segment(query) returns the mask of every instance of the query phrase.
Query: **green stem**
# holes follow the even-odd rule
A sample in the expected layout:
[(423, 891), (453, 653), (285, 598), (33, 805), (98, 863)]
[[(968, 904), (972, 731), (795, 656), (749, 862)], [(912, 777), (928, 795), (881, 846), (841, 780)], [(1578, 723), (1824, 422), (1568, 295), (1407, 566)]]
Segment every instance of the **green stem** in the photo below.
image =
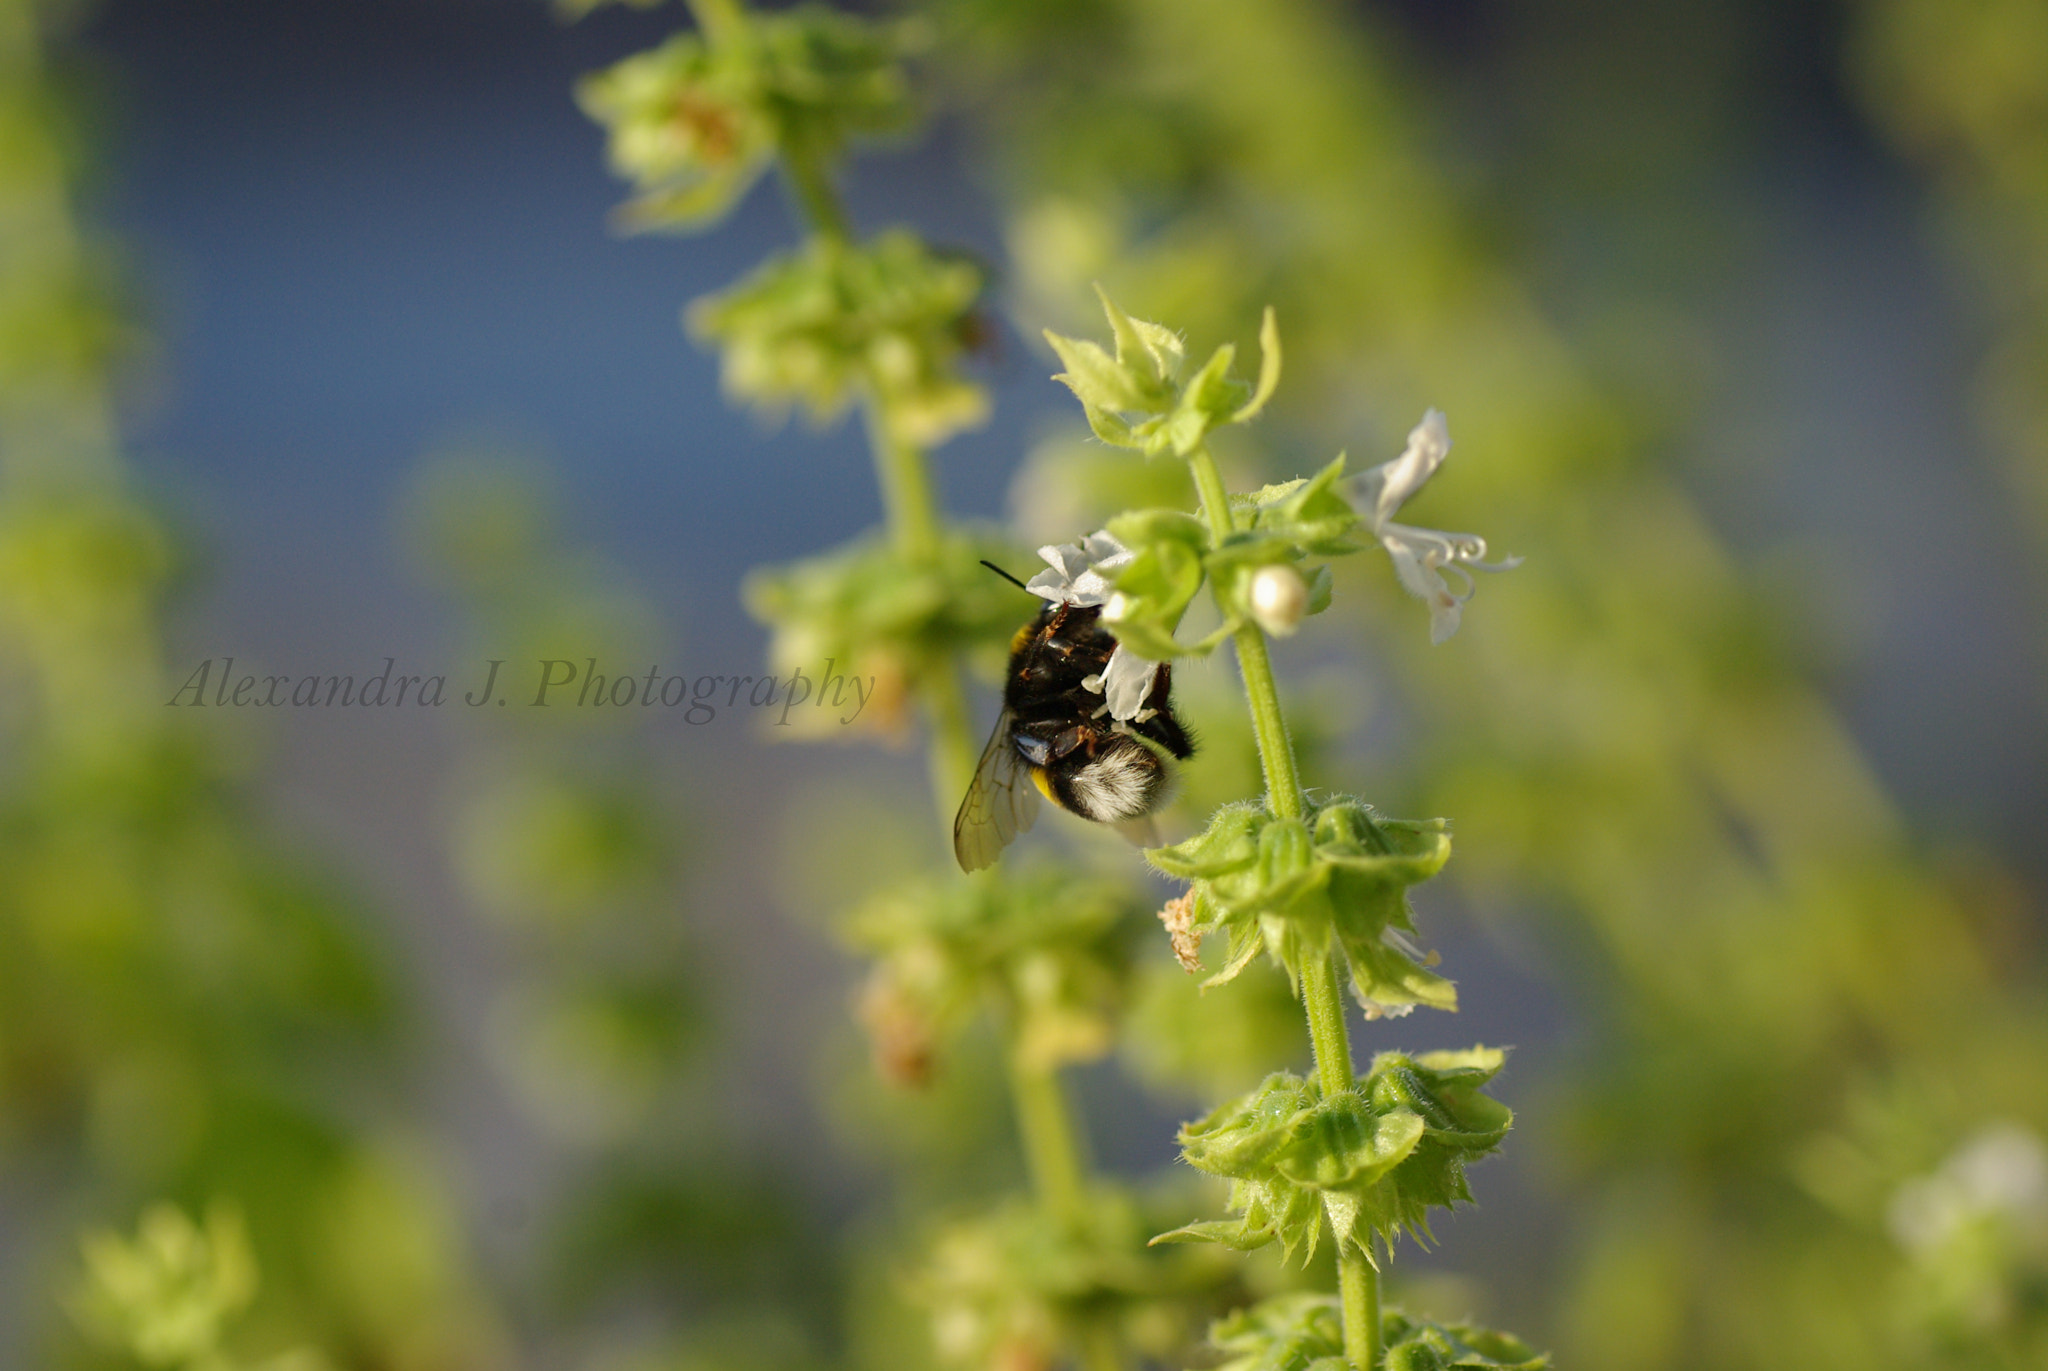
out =
[[(1264, 635), (1256, 625), (1247, 623), (1233, 634), (1249, 704), (1271, 812), (1282, 818), (1302, 819), (1306, 811), (1300, 779), (1281, 707)], [(1189, 454), (1190, 467), (1213, 535), (1218, 544), (1235, 532), (1227, 492), (1213, 457), (1204, 444)]]
[[(1064, 1221), (1077, 1224), (1085, 1218), (1085, 1163), (1074, 1123), (1057, 1072), (1030, 1067), (1018, 1059), (1014, 1035), (1008, 1045), (1010, 1085), (1020, 1138), (1039, 1202)], [(872, 399), (867, 410), (869, 435), (890, 535), (906, 561), (931, 563), (943, 547), (938, 505), (923, 450), (894, 434), (884, 404)], [(920, 681), (931, 725), (930, 770), (942, 833), (950, 836), (954, 808), (970, 785), (978, 755), (956, 660), (943, 658), (927, 664)], [(1096, 1349), (1084, 1347), (1081, 1354), (1091, 1371), (1110, 1371), (1121, 1364), (1111, 1344), (1109, 1361), (1102, 1361)]]
[(1378, 1371), (1382, 1353), (1381, 1309), (1378, 1272), (1354, 1246), (1345, 1244), (1340, 1246), (1338, 1265), (1344, 1329), (1344, 1353), (1356, 1371)]
[(952, 657), (941, 658), (927, 665), (921, 676), (925, 703), (931, 722), (931, 743), (928, 766), (943, 835), (950, 839), (956, 810), (971, 783), (978, 758), (959, 671)]
[(1318, 1083), (1327, 1097), (1353, 1089), (1354, 1071), (1337, 973), (1331, 957), (1327, 956), (1308, 958), (1301, 971), (1301, 993), (1313, 1046)]
[[(1307, 807), (1263, 632), (1254, 624), (1246, 624), (1233, 634), (1250, 709), (1271, 813), (1282, 818), (1305, 818)], [(1301, 970), (1301, 995), (1312, 1041), (1317, 1079), (1326, 1098), (1354, 1088), (1354, 1070), (1337, 969), (1328, 950), (1322, 955), (1309, 957)], [(1355, 1371), (1377, 1371), (1381, 1354), (1380, 1304), (1377, 1271), (1355, 1245), (1339, 1240), (1338, 1266), (1346, 1355)], [(1204, 445), (1190, 454), (1190, 466), (1214, 540), (1219, 544), (1235, 532), (1228, 494), (1212, 456)]]
[(941, 539), (937, 500), (923, 451), (894, 432), (884, 403), (872, 398), (866, 406), (868, 435), (887, 525), (894, 543), (908, 561), (930, 563), (940, 551)]
[(1083, 1161), (1071, 1121), (1062, 1085), (1056, 1073), (1025, 1063), (1013, 1044), (1009, 1053), (1012, 1095), (1019, 1131), (1035, 1191), (1048, 1210), (1071, 1223), (1085, 1217), (1086, 1192)]
[(802, 148), (786, 146), (781, 161), (783, 177), (809, 225), (819, 236), (842, 242), (850, 236), (850, 222), (837, 193), (819, 159), (808, 154)]

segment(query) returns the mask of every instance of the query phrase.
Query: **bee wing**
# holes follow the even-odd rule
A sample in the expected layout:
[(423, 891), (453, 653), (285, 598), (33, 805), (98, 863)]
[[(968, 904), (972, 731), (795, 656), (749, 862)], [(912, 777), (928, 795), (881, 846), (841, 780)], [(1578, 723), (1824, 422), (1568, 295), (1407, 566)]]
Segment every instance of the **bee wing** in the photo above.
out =
[(1161, 834), (1153, 816), (1149, 813), (1114, 823), (1114, 828), (1129, 843), (1140, 848), (1158, 847), (1161, 842)]
[(963, 871), (972, 872), (991, 865), (1018, 833), (1028, 831), (1035, 820), (1041, 796), (1027, 773), (1027, 765), (1011, 741), (1012, 714), (1005, 709), (998, 719), (954, 822), (955, 855)]

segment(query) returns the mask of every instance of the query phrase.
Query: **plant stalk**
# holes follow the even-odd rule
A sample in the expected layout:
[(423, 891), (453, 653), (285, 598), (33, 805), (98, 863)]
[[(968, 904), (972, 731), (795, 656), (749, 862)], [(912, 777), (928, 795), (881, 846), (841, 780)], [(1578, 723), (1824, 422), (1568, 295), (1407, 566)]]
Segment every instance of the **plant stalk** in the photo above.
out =
[(1047, 1210), (1071, 1224), (1085, 1217), (1086, 1189), (1083, 1158), (1076, 1139), (1065, 1094), (1057, 1073), (1026, 1062), (1013, 1043), (1009, 1051), (1011, 1089), (1019, 1133), (1035, 1192)]
[[(1307, 807), (1263, 631), (1249, 622), (1233, 634), (1266, 784), (1268, 809), (1277, 817), (1300, 820), (1306, 816)], [(1317, 1078), (1325, 1098), (1354, 1088), (1354, 1071), (1337, 969), (1328, 950), (1301, 967), (1300, 990), (1313, 1048)], [(1377, 1371), (1382, 1351), (1378, 1272), (1356, 1246), (1340, 1239), (1338, 1246), (1339, 1283), (1343, 1317), (1345, 1355), (1355, 1371)], [(1204, 444), (1189, 454), (1190, 466), (1213, 537), (1219, 545), (1236, 531), (1227, 492), (1212, 455)]]
[[(1252, 718), (1270, 809), (1277, 817), (1301, 819), (1306, 811), (1299, 775), (1281, 707), (1264, 634), (1255, 624), (1247, 623), (1233, 634)], [(1235, 531), (1228, 495), (1212, 455), (1204, 444), (1189, 454), (1190, 466), (1206, 517), (1218, 545)]]
[[(1086, 1219), (1086, 1162), (1059, 1073), (1024, 1061), (1012, 1032), (1005, 1046), (1013, 1108), (1026, 1163), (1039, 1204), (1065, 1223), (1077, 1225)], [(889, 537), (906, 561), (931, 565), (944, 547), (938, 503), (924, 450), (898, 435), (877, 389), (872, 387), (865, 408), (868, 434)], [(948, 656), (916, 664), (931, 728), (930, 772), (942, 835), (950, 840), (955, 807), (971, 783), (978, 756), (957, 661)], [(851, 231), (843, 205), (818, 159), (791, 148), (782, 159), (783, 173), (813, 234), (830, 241), (845, 241)], [(1084, 1371), (1122, 1371), (1123, 1360), (1114, 1336), (1104, 1331), (1084, 1338), (1078, 1352)], [(739, 23), (735, 0), (693, 0), (701, 24)], [(995, 879), (993, 871), (969, 879)]]

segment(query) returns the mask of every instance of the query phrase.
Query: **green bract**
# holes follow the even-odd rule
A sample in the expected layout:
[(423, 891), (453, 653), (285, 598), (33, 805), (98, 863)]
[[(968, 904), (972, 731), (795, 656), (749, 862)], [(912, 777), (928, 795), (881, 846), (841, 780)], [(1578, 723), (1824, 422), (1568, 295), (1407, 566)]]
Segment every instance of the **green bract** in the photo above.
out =
[(873, 396), (895, 439), (927, 447), (983, 420), (988, 409), (984, 390), (957, 373), (975, 326), (972, 310), (982, 288), (982, 271), (966, 258), (936, 253), (910, 232), (892, 229), (861, 245), (824, 234), (768, 262), (734, 287), (694, 302), (687, 316), (693, 334), (721, 346), (724, 387), (732, 397), (776, 413), (800, 404), (820, 423), (837, 418), (863, 391)]
[[(1307, 557), (1339, 555), (1358, 549), (1346, 537), (1358, 518), (1333, 488), (1344, 472), (1345, 458), (1341, 455), (1313, 477), (1291, 481), (1233, 501), (1233, 531), (1219, 543), (1203, 520), (1181, 510), (1151, 509), (1127, 512), (1109, 520), (1106, 529), (1135, 555), (1114, 581), (1118, 595), (1104, 616), (1121, 642), (1151, 661), (1207, 653), (1251, 617), (1250, 588), (1254, 574), (1265, 565), (1297, 563)], [(1192, 645), (1177, 640), (1174, 630), (1206, 577), (1214, 582), (1215, 595), (1226, 616), (1223, 626)], [(1327, 567), (1318, 567), (1308, 578), (1307, 614), (1320, 613), (1330, 602), (1331, 578)]]
[(1280, 819), (1259, 804), (1242, 803), (1219, 808), (1204, 832), (1180, 844), (1147, 851), (1147, 859), (1162, 872), (1191, 882), (1199, 931), (1226, 930), (1231, 940), (1228, 964), (1210, 983), (1232, 980), (1262, 949), (1296, 978), (1305, 958), (1327, 956), (1334, 937), (1349, 964), (1356, 994), (1372, 1016), (1420, 1004), (1447, 1010), (1457, 1007), (1454, 985), (1418, 964), (1401, 945), (1415, 932), (1405, 891), (1436, 874), (1448, 859), (1451, 844), (1444, 822), (1378, 820), (1366, 804), (1343, 795), (1310, 807), (1308, 820)]
[(1185, 1350), (1205, 1310), (1220, 1306), (1219, 1296), (1235, 1292), (1236, 1265), (1221, 1255), (1147, 1253), (1143, 1243), (1147, 1220), (1128, 1193), (1101, 1187), (1087, 1195), (1080, 1222), (1056, 1217), (1040, 1206), (1009, 1202), (983, 1217), (954, 1224), (938, 1236), (931, 1261), (915, 1282), (916, 1293), (930, 1309), (939, 1353), (948, 1362), (970, 1368), (1048, 1366), (1059, 1362), (1062, 1349), (1088, 1343), (1090, 1333), (1113, 1332), (1118, 1342), (1150, 1361), (1166, 1361)]
[(244, 1309), (255, 1295), (258, 1277), (252, 1250), (238, 1210), (216, 1204), (201, 1227), (172, 1205), (158, 1203), (145, 1213), (133, 1242), (108, 1232), (89, 1235), (84, 1242), (86, 1279), (71, 1301), (82, 1326), (97, 1338), (151, 1366), (199, 1365), (217, 1357), (224, 1326)]
[(778, 153), (809, 168), (822, 169), (852, 136), (898, 129), (912, 119), (906, 80), (899, 66), (910, 30), (807, 5), (780, 14), (752, 14), (701, 34), (683, 34), (582, 80), (576, 93), (585, 112), (608, 128), (611, 166), (641, 192), (619, 211), (622, 224), (633, 230), (704, 227), (724, 215), (769, 167)]
[(1047, 331), (1045, 336), (1067, 370), (1054, 377), (1068, 386), (1081, 402), (1092, 430), (1104, 442), (1154, 455), (1169, 450), (1182, 457), (1195, 450), (1214, 427), (1248, 421), (1262, 409), (1278, 382), (1281, 356), (1275, 316), (1268, 308), (1260, 330), (1262, 361), (1257, 389), (1231, 375), (1235, 346), (1222, 344), (1193, 376), (1184, 382), (1179, 378), (1186, 355), (1179, 335), (1160, 325), (1130, 318), (1098, 288), (1113, 333), (1114, 356), (1092, 341), (1070, 339)]
[(857, 712), (818, 708), (792, 713), (789, 724), (798, 734), (839, 736), (842, 725), (893, 733), (907, 727), (911, 692), (930, 665), (956, 653), (982, 656), (995, 670), (1014, 631), (1036, 608), (1035, 602), (977, 564), (985, 558), (1002, 565), (1022, 562), (1015, 548), (991, 534), (956, 530), (947, 533), (932, 561), (906, 559), (893, 543), (873, 534), (815, 558), (750, 573), (742, 588), (748, 611), (773, 630), (769, 651), (771, 669), (786, 676), (799, 669), (821, 682), (835, 671), (867, 685), (871, 698)]
[[(1215, 1371), (1348, 1371), (1343, 1355), (1339, 1301), (1327, 1295), (1298, 1293), (1274, 1297), (1235, 1313), (1211, 1327), (1210, 1343), (1228, 1357)], [(1549, 1364), (1547, 1355), (1538, 1355), (1513, 1336), (1461, 1324), (1443, 1325), (1413, 1320), (1391, 1308), (1381, 1316), (1385, 1371), (1447, 1371), (1451, 1368), (1501, 1368), (1505, 1371), (1538, 1371)]]
[(1025, 870), (1006, 882), (920, 879), (873, 896), (849, 915), (844, 935), (856, 949), (877, 959), (863, 1001), (863, 1014), (886, 1072), (911, 1083), (925, 1075), (941, 1039), (995, 999), (1012, 1015), (1011, 1042), (1019, 1060), (1036, 1071), (1100, 1057), (1109, 1049), (1126, 988), (1130, 951), (1123, 933), (1131, 910), (1128, 892), (1117, 884), (1043, 868)]
[(1540, 1371), (1550, 1365), (1549, 1354), (1539, 1354), (1514, 1335), (1463, 1324), (1442, 1324), (1410, 1320), (1397, 1311), (1388, 1311), (1382, 1321), (1384, 1347), (1383, 1371), (1450, 1371), (1456, 1369), (1502, 1368), (1506, 1371)]
[(1229, 1204), (1237, 1220), (1194, 1223), (1154, 1241), (1208, 1241), (1248, 1250), (1278, 1241), (1286, 1258), (1313, 1254), (1326, 1216), (1340, 1245), (1350, 1244), (1371, 1259), (1373, 1235), (1389, 1247), (1403, 1229), (1428, 1238), (1427, 1210), (1470, 1200), (1463, 1167), (1496, 1149), (1510, 1127), (1511, 1111), (1478, 1092), (1504, 1063), (1504, 1051), (1479, 1047), (1412, 1058), (1399, 1053), (1381, 1053), (1355, 1088), (1327, 1097), (1318, 1083), (1284, 1072), (1269, 1077), (1257, 1089), (1181, 1130), (1182, 1155), (1193, 1167), (1233, 1180)]
[(1343, 1356), (1341, 1313), (1338, 1301), (1331, 1296), (1304, 1292), (1273, 1297), (1236, 1311), (1213, 1325), (1208, 1336), (1212, 1346), (1227, 1355), (1215, 1371), (1349, 1371)]
[(1159, 662), (1206, 650), (1214, 643), (1186, 646), (1173, 637), (1177, 624), (1204, 581), (1203, 560), (1210, 538), (1202, 522), (1182, 511), (1158, 509), (1126, 513), (1107, 521), (1106, 530), (1134, 554), (1132, 560), (1115, 576), (1115, 595), (1105, 609), (1105, 619), (1120, 642), (1142, 657)]

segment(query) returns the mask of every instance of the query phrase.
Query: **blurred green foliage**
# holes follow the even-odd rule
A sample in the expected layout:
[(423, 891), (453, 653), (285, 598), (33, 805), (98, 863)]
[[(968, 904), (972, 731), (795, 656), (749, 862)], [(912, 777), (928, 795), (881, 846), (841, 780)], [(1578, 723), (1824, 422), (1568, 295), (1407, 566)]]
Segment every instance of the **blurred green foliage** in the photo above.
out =
[[(77, 144), (42, 59), (38, 9), (10, 0), (0, 8), (0, 308), (0, 498), (0, 1122), (0, 1161), (9, 1177), (9, 1243), (25, 1270), (57, 1272), (70, 1261), (79, 1224), (118, 1224), (155, 1199), (238, 1206), (247, 1226), (217, 1216), (203, 1233), (166, 1211), (152, 1211), (134, 1248), (99, 1239), (88, 1250), (95, 1283), (79, 1304), (93, 1325), (157, 1364), (311, 1344), (346, 1366), (453, 1368), (499, 1355), (503, 1330), (478, 1293), (464, 1238), (408, 1094), (403, 1044), (416, 1026), (402, 1006), (395, 973), (357, 904), (335, 877), (293, 853), (265, 823), (238, 744), (197, 711), (165, 709), (175, 687), (161, 668), (158, 616), (176, 545), (129, 489), (115, 435), (110, 343), (127, 335), (102, 290), (104, 254), (73, 221)], [(95, 1364), (98, 1355), (53, 1319), (52, 1280), (9, 1289), (9, 1316), (42, 1366)], [(220, 1345), (225, 1318), (254, 1295), (254, 1302)], [(250, 1247), (265, 1273), (260, 1294), (251, 1290)]]
[[(1855, 1094), (1947, 1063), (1960, 1098), (1988, 1098), (2038, 1131), (2048, 1120), (2048, 1039), (2031, 955), (1993, 962), (1991, 928), (1952, 868), (1914, 842), (1821, 697), (1773, 590), (1737, 565), (1644, 439), (1689, 420), (1668, 377), (1605, 368), (1608, 343), (1571, 338), (1543, 320), (1486, 225), (1498, 206), (1434, 157), (1425, 73), (1380, 19), (1289, 0), (1257, 7), (1131, 0), (1051, 6), (960, 0), (937, 6), (944, 36), (972, 53), (954, 98), (986, 128), (1009, 172), (1009, 229), (1025, 299), (1056, 327), (1085, 316), (1091, 278), (1146, 312), (1190, 321), (1192, 338), (1217, 338), (1273, 302), (1295, 360), (1267, 448), (1357, 446), (1366, 417), (1440, 406), (1458, 418), (1463, 451), (1484, 455), (1486, 480), (1439, 480), (1462, 522), (1483, 525), (1530, 560), (1481, 625), (1433, 655), (1389, 618), (1384, 594), (1337, 594), (1388, 648), (1413, 723), (1401, 771), (1372, 790), (1379, 802), (1458, 816), (1468, 892), (1479, 906), (1541, 913), (1590, 1034), (1570, 1075), (1566, 1123), (1547, 1131), (1553, 1168), (1577, 1218), (1551, 1298), (1560, 1361), (1579, 1366), (1921, 1365), (1921, 1346), (1868, 1316), (1871, 1298), (1908, 1260), (1884, 1233), (1840, 1224), (1794, 1178), (1802, 1150), (1844, 1131)], [(1618, 127), (1609, 145), (1663, 159), (1626, 215), (1650, 243), (1683, 241), (1671, 198), (1684, 159), (1722, 156), (1712, 83), (1726, 49), (1679, 40), (1704, 28), (1739, 44), (1742, 18), (1675, 25), (1651, 53), (1672, 64), (1672, 98), (1702, 125)], [(1650, 18), (1598, 20), (1589, 5), (1573, 40), (1590, 109), (1656, 78), (1637, 49)], [(1320, 459), (1288, 457), (1271, 476), (1305, 475)]]
[(1992, 333), (1976, 387), (1980, 428), (2006, 454), (2009, 477), (2037, 536), (2048, 537), (2048, 303), (2048, 11), (2032, 0), (1859, 0), (1851, 6), (1848, 64), (1873, 120), (1932, 175), (1951, 244), (1968, 269)]

